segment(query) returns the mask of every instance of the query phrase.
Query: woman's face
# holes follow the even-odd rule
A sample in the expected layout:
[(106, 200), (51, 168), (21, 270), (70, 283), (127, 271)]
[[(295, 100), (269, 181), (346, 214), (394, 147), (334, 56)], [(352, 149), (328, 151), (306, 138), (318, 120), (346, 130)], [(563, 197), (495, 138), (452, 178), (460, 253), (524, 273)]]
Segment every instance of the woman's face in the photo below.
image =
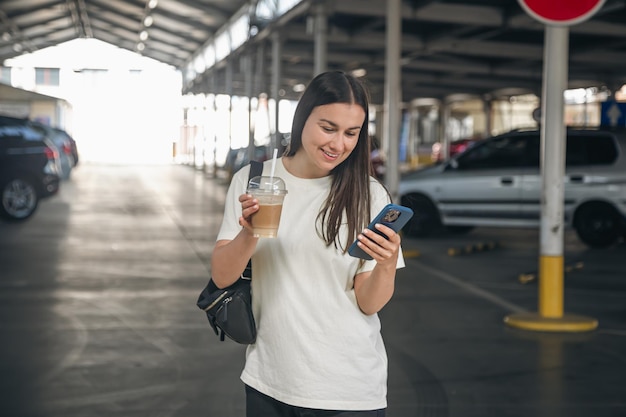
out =
[(295, 155), (302, 170), (301, 175), (305, 177), (314, 178), (326, 176), (336, 167), (347, 159), (356, 146), (359, 138), (359, 134), (365, 119), (365, 113), (363, 108), (356, 104), (334, 103), (315, 107), (305, 123), (302, 133), (302, 146)]

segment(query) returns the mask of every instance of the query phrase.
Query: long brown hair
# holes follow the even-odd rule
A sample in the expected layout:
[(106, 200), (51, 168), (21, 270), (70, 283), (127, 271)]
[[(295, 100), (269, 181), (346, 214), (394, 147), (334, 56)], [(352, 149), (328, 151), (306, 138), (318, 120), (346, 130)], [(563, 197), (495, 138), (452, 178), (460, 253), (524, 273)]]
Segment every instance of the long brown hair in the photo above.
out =
[[(369, 118), (369, 99), (367, 89), (357, 78), (340, 71), (332, 71), (319, 74), (310, 83), (304, 92), (296, 108), (293, 120), (290, 143), (283, 156), (292, 157), (302, 146), (302, 132), (306, 121), (315, 107), (335, 103), (357, 104), (363, 108), (365, 116), (356, 146), (348, 158), (331, 171), (332, 181), (330, 193), (317, 218), (318, 224), (322, 228), (318, 232), (328, 246), (332, 244), (346, 252), (350, 242), (354, 241), (358, 233), (366, 226), (370, 218), (370, 156), (371, 146), (368, 132)], [(347, 242), (339, 242), (338, 236), (345, 212), (349, 234)]]

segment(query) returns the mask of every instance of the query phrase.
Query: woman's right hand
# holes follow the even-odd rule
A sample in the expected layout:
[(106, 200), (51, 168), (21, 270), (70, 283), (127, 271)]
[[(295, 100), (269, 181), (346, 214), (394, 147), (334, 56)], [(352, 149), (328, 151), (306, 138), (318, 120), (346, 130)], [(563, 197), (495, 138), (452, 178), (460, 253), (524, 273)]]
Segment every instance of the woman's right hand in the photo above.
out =
[(241, 226), (252, 234), (251, 216), (259, 210), (258, 200), (254, 198), (249, 194), (243, 194), (239, 196), (239, 201), (242, 207), (242, 215), (239, 219), (239, 223)]

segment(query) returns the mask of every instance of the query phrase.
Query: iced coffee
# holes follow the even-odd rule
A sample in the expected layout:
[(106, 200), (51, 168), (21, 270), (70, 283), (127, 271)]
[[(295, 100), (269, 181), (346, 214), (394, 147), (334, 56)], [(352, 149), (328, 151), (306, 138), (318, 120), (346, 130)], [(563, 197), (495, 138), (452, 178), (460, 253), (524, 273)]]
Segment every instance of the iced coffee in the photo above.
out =
[(284, 181), (278, 177), (270, 177), (263, 176), (252, 178), (248, 185), (247, 193), (251, 195), (259, 201), (259, 210), (251, 216), (251, 222), (253, 229), (253, 235), (256, 237), (273, 238), (277, 236), (284, 198), (287, 193)]

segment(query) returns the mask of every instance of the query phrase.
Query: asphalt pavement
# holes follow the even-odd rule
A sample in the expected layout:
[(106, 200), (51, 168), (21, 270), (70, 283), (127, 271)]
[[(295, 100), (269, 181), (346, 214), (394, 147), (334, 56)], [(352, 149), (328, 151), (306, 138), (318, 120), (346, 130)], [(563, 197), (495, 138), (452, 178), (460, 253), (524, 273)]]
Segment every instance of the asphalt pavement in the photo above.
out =
[[(82, 163), (62, 185), (60, 194), (42, 202), (35, 216), (22, 224), (0, 223), (0, 416), (27, 417), (237, 417), (244, 416), (244, 390), (239, 378), (243, 363), (244, 347), (217, 339), (195, 302), (209, 275), (209, 262), (222, 214), (227, 181), (183, 165), (101, 165)], [(626, 243), (606, 250), (587, 250), (570, 231), (565, 236), (565, 311), (598, 319), (598, 329), (589, 332), (549, 333), (513, 329), (503, 323), (507, 314), (537, 311), (538, 231), (477, 229), (463, 236), (447, 235), (429, 239), (403, 238), (407, 267), (399, 271), (394, 299), (380, 313), (389, 359), (389, 417), (583, 417), (626, 416)]]

